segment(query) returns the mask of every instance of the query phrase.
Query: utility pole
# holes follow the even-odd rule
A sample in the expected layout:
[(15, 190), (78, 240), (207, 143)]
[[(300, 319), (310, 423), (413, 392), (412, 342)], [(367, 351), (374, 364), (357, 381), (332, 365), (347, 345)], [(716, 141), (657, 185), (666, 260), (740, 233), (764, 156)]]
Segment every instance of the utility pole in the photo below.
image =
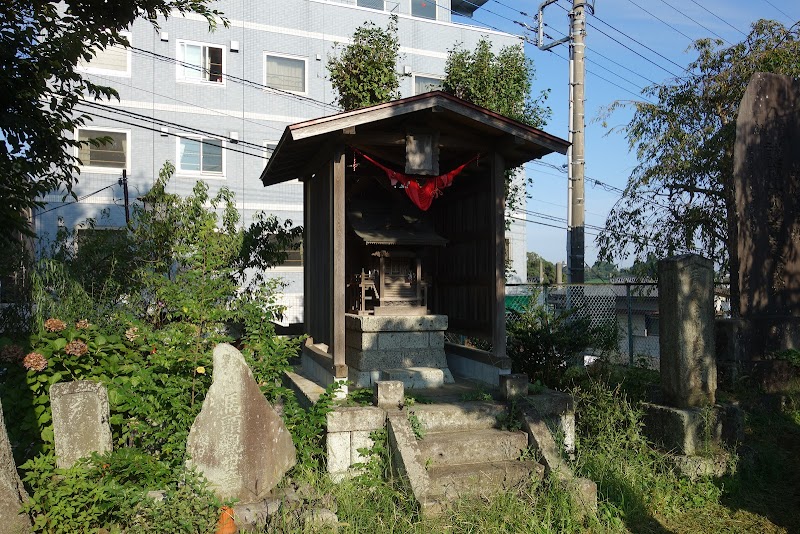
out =
[(543, 50), (548, 50), (562, 43), (569, 42), (570, 46), (569, 73), (569, 103), (570, 107), (568, 139), (571, 143), (567, 153), (568, 161), (568, 192), (567, 267), (570, 283), (584, 283), (585, 279), (584, 265), (585, 237), (585, 116), (585, 25), (586, 9), (594, 13), (594, 0), (573, 0), (573, 7), (569, 13), (570, 23), (570, 31), (567, 37), (544, 44), (544, 8), (557, 0), (546, 0), (539, 6), (538, 17), (539, 32), (538, 47)]
[(118, 180), (118, 184), (123, 187), (124, 206), (125, 216), (125, 220), (127, 226), (130, 223), (129, 194), (127, 178), (127, 172), (124, 168), (122, 172), (122, 177)]

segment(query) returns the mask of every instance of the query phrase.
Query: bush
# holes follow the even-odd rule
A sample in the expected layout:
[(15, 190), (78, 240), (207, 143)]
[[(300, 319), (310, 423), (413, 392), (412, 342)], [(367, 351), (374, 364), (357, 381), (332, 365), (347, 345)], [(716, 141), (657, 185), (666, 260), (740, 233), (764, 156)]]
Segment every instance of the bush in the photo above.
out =
[[(127, 448), (101, 455), (95, 454), (67, 469), (56, 469), (54, 455), (40, 455), (21, 466), (27, 472), (24, 481), (31, 489), (31, 498), (24, 504), (23, 511), (31, 515), (35, 532), (58, 533), (93, 532), (102, 527), (116, 533), (123, 527), (125, 532), (158, 533), (206, 533), (212, 531), (222, 504), (208, 488), (206, 482), (194, 472), (158, 461), (144, 451)], [(163, 499), (147, 495), (151, 491), (163, 491)]]
[(507, 352), (512, 361), (514, 372), (526, 373), (532, 381), (537, 380), (552, 386), (561, 384), (563, 375), (570, 364), (581, 363), (579, 359), (582, 352), (589, 348), (602, 351), (616, 348), (616, 324), (602, 325), (594, 324), (589, 317), (581, 315), (578, 310), (551, 311), (545, 307), (531, 304), (520, 313), (514, 313), (507, 323), (508, 339)]

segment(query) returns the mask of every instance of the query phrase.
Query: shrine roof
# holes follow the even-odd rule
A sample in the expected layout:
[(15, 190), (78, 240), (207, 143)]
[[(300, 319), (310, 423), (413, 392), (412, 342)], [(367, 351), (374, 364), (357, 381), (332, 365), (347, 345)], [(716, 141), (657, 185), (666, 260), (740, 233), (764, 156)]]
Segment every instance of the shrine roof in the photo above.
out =
[(441, 158), (446, 161), (451, 157), (453, 162), (463, 159), (465, 154), (486, 153), (495, 149), (504, 156), (506, 167), (510, 169), (553, 152), (565, 154), (569, 145), (567, 141), (441, 91), (435, 91), (377, 105), (288, 125), (261, 175), (262, 183), (266, 186), (309, 176), (331, 159), (337, 146), (348, 145), (367, 149), (379, 147), (385, 150), (398, 150), (404, 147), (406, 132), (421, 128), (440, 131)]

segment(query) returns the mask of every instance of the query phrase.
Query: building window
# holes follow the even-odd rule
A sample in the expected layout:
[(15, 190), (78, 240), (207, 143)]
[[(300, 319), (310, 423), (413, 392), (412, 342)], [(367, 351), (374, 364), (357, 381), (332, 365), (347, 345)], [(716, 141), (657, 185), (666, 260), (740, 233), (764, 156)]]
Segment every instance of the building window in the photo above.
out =
[(264, 85), (271, 88), (299, 93), (306, 93), (306, 60), (302, 58), (289, 57), (269, 54), (265, 54), (265, 76)]
[(207, 175), (224, 175), (224, 162), (223, 141), (219, 139), (200, 137), (180, 137), (178, 140), (178, 172)]
[(357, 4), (359, 7), (363, 7), (381, 10), (384, 10), (384, 0), (357, 0)]
[(86, 129), (82, 128), (77, 130), (77, 139), (83, 144), (79, 147), (77, 155), (83, 170), (96, 170), (102, 172), (113, 170), (119, 171), (128, 167), (128, 142), (129, 132), (122, 130), (100, 129)]
[(296, 249), (292, 249), (284, 251), (287, 255), (286, 259), (282, 262), (281, 267), (303, 267), (303, 247), (302, 243), (299, 243)]
[(411, 0), (412, 16), (436, 20), (436, 2), (433, 0)]
[[(125, 76), (129, 77), (131, 74), (131, 50), (122, 45), (117, 44), (101, 50), (94, 51), (94, 55), (91, 59), (87, 61), (80, 59), (78, 65), (78, 70), (92, 74), (98, 74), (116, 76)], [(120, 34), (131, 43), (131, 34), (124, 32)]]
[(439, 78), (424, 76), (418, 76), (414, 75), (414, 94), (416, 95), (432, 91), (437, 91), (442, 89), (443, 80)]
[(222, 84), (224, 72), (224, 50), (222, 46), (182, 41), (178, 41), (178, 56), (177, 75), (179, 80), (206, 83)]

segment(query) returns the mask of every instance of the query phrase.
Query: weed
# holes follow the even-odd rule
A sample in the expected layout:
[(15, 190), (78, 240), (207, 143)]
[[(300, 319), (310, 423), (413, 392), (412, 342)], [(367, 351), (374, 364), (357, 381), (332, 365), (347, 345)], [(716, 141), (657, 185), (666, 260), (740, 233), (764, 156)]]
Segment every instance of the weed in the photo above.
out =
[(412, 432), (417, 440), (421, 440), (425, 437), (426, 432), (422, 423), (414, 411), (408, 411), (407, 416), (408, 421), (411, 427)]

